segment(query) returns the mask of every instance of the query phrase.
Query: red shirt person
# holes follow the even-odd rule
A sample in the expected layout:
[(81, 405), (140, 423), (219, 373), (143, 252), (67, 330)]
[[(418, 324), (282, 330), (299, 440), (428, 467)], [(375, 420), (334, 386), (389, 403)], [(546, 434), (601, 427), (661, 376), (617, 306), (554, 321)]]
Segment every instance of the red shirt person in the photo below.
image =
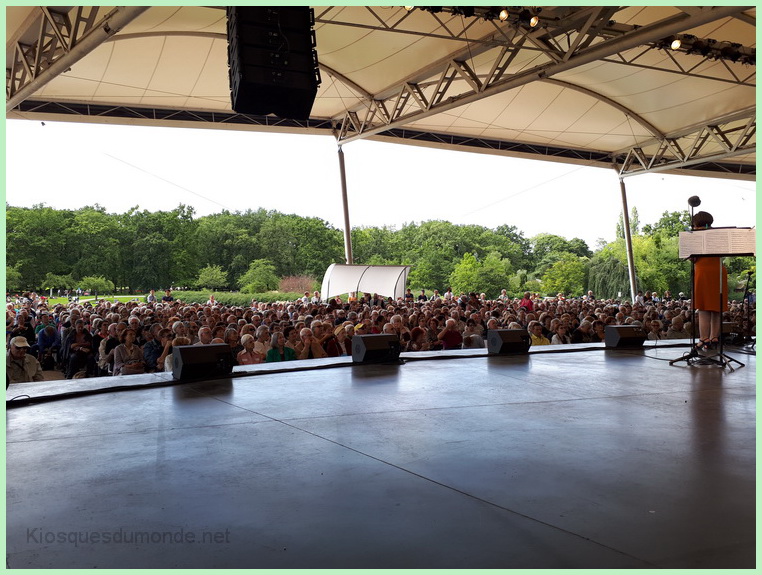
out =
[(534, 305), (532, 299), (531, 301), (530, 292), (525, 292), (523, 299), (519, 303), (519, 307), (524, 307), (528, 313), (534, 311)]

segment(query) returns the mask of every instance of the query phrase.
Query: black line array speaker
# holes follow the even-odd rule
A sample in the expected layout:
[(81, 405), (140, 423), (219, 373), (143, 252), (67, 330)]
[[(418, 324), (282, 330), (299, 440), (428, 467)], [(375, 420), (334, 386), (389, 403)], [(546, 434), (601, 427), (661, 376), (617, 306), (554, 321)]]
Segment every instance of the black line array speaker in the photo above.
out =
[(487, 338), (488, 354), (520, 354), (527, 353), (531, 344), (531, 339), (526, 329), (498, 329), (494, 330), (489, 330)]
[(370, 335), (354, 335), (352, 338), (352, 357), (353, 363), (399, 363), (399, 357), (401, 349), (399, 338), (395, 335), (389, 334), (372, 334)]
[(318, 65), (314, 27), (314, 10), (306, 6), (227, 6), (228, 55), (229, 75), (232, 107), (235, 112), (259, 115), (275, 114), (283, 119), (308, 120), (321, 80)]
[(641, 326), (623, 325), (606, 325), (604, 339), (606, 348), (635, 348), (642, 347), (644, 342), (647, 338), (647, 334)]
[(199, 345), (177, 346), (172, 349), (173, 365), (173, 379), (196, 379), (211, 378), (229, 375), (232, 371), (232, 358), (230, 346), (226, 344), (210, 344), (206, 345)]

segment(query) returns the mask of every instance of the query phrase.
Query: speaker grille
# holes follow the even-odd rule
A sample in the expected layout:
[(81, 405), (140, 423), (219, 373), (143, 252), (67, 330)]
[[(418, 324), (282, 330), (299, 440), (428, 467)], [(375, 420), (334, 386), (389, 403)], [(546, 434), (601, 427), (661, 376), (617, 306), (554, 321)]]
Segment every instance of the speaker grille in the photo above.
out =
[(313, 9), (304, 6), (280, 7), (233, 6), (227, 8), (228, 20), (228, 61), (232, 108), (235, 112), (261, 115), (274, 114), (283, 118), (306, 120), (309, 116), (321, 81), (317, 56)]

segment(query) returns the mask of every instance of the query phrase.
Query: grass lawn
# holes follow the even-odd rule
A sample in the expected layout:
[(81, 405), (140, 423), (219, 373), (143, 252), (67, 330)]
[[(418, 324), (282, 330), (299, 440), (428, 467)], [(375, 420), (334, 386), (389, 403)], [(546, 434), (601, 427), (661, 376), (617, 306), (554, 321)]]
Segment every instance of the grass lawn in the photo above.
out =
[[(112, 302), (118, 301), (123, 302), (136, 300), (141, 301), (145, 301), (145, 295), (99, 295), (98, 300), (105, 299)], [(59, 298), (49, 298), (48, 300), (50, 308), (58, 304), (67, 305), (69, 302), (66, 297), (61, 297)], [(79, 302), (83, 303), (94, 300), (94, 296), (81, 296)]]

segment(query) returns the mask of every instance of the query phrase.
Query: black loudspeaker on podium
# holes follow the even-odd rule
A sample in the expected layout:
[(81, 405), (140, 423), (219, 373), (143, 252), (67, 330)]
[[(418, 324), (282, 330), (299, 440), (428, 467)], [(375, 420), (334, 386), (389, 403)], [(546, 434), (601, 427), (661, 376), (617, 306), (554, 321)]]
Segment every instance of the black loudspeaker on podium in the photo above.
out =
[(524, 329), (499, 329), (495, 330), (489, 330), (487, 340), (488, 353), (493, 355), (496, 354), (520, 354), (527, 353), (531, 344), (531, 340), (528, 332)]
[(647, 338), (647, 334), (643, 328), (639, 326), (625, 325), (606, 325), (604, 339), (606, 348), (637, 348), (642, 347), (644, 342)]
[(372, 334), (370, 335), (354, 335), (352, 338), (352, 357), (353, 363), (400, 363), (399, 357), (401, 349), (399, 339), (396, 335), (386, 334)]
[(173, 362), (173, 378), (178, 380), (185, 379), (199, 379), (221, 377), (229, 375), (232, 371), (232, 360), (230, 348), (227, 344), (211, 344), (207, 345), (198, 345), (178, 346), (174, 347), (172, 352)]
[(318, 65), (314, 28), (314, 11), (306, 6), (227, 6), (228, 55), (229, 75), (232, 107), (235, 112), (248, 114), (265, 115), (272, 113), (282, 118), (302, 120), (308, 119), (321, 81)]

